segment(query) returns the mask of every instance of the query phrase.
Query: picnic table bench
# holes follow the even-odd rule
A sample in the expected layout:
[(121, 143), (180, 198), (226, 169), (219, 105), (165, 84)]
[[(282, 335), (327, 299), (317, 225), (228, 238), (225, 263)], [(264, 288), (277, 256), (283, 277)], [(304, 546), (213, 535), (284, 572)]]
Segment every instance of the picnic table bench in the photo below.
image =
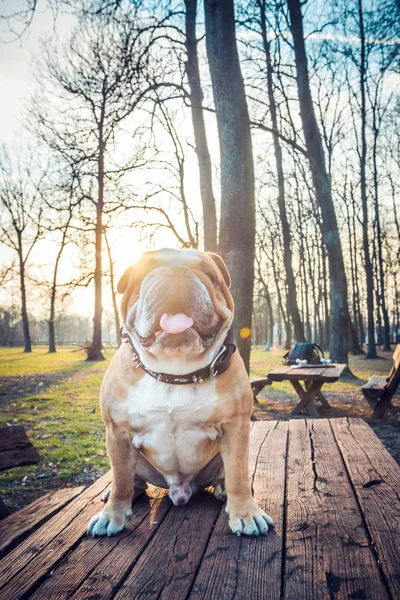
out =
[(268, 378), (258, 379), (251, 379), (250, 381), (253, 394), (253, 398), (257, 403), (257, 395), (262, 391), (264, 387), (271, 385), (272, 385), (272, 381), (267, 377)]
[(382, 418), (400, 384), (400, 344), (398, 344), (395, 349), (393, 356), (393, 365), (391, 371), (387, 377), (372, 375), (367, 382), (367, 383), (362, 386), (362, 389), (364, 396), (374, 410), (373, 418)]
[[(319, 417), (319, 413), (314, 401), (319, 400), (323, 406), (329, 408), (330, 404), (324, 395), (321, 390), (324, 384), (336, 382), (347, 368), (347, 364), (335, 364), (325, 366), (311, 365), (300, 368), (286, 365), (278, 368), (269, 373), (268, 377), (272, 382), (276, 381), (279, 382), (287, 380), (291, 383), (300, 398), (300, 402), (295, 406), (291, 412), (292, 415), (299, 415), (304, 411), (314, 417)], [(299, 382), (304, 381), (304, 388)]]
[(26, 537), (15, 529), (18, 512), (0, 523), (0, 539), (9, 533), (8, 521), (14, 519), (14, 543), (9, 536), (0, 565), (0, 599), (83, 600), (129, 599), (290, 600), (350, 599), (359, 600), (393, 600), (400, 597), (400, 468), (365, 422), (360, 419), (335, 419), (252, 422), (249, 469), (256, 502), (274, 518), (276, 526), (264, 538), (239, 537), (229, 534), (227, 516), (222, 505), (207, 491), (194, 496), (186, 506), (174, 507), (164, 491), (154, 486), (135, 500), (133, 516), (124, 532), (112, 538), (89, 538), (85, 532), (89, 520), (101, 507), (100, 497), (110, 484), (111, 477), (109, 472), (87, 489), (68, 499), (68, 503), (44, 522), (31, 527)]

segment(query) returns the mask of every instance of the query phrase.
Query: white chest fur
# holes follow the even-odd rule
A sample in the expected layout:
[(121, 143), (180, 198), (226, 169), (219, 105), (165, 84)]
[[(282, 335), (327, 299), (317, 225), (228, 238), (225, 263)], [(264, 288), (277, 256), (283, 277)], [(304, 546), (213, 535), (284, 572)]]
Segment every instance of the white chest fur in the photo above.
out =
[(179, 479), (184, 475), (190, 476), (199, 471), (215, 454), (220, 430), (217, 424), (211, 422), (213, 413), (219, 401), (216, 390), (216, 383), (213, 379), (201, 384), (185, 385), (170, 385), (159, 382), (146, 374), (140, 381), (130, 388), (127, 398), (120, 408), (120, 420), (128, 421), (131, 429), (133, 445), (141, 450), (165, 477), (172, 482)]

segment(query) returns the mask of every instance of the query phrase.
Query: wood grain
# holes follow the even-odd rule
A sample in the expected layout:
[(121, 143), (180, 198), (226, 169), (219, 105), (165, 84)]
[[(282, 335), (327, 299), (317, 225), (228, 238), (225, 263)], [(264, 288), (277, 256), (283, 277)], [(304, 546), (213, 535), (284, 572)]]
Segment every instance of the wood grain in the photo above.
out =
[(268, 374), (268, 378), (274, 381), (294, 380), (295, 381), (322, 381), (326, 383), (337, 381), (342, 374), (347, 369), (347, 365), (343, 364), (337, 364), (332, 367), (326, 368), (305, 368), (303, 369), (284, 366), (274, 370)]
[(367, 424), (362, 419), (331, 419), (331, 425), (360, 505), (361, 511), (377, 554), (382, 571), (393, 598), (400, 598), (400, 467), (386, 450)]
[(217, 517), (223, 505), (210, 493), (204, 491), (191, 498), (190, 503), (182, 507), (172, 507), (165, 519), (115, 596), (115, 600), (129, 599), (142, 597), (148, 600), (164, 599), (181, 600), (185, 599), (195, 577), (203, 554)]
[(369, 542), (369, 536), (360, 517), (358, 506), (328, 420), (290, 421), (288, 460), (287, 491), (286, 551), (284, 571), (284, 597), (301, 599), (338, 599), (351, 598), (384, 600), (389, 597), (383, 584), (374, 554)]
[(378, 400), (382, 397), (384, 390), (387, 385), (388, 381), (387, 377), (372, 375), (369, 379), (367, 383), (362, 386), (362, 390), (363, 394), (367, 399), (371, 398), (372, 399)]
[[(186, 507), (173, 507), (164, 490), (153, 488), (135, 501), (133, 517), (126, 531), (113, 538), (89, 538), (85, 535), (88, 519), (101, 508), (100, 495), (109, 486), (111, 475), (106, 475), (59, 510), (56, 506), (57, 493), (40, 500), (58, 511), (41, 526), (33, 506), (21, 512), (22, 517), (11, 536), (14, 541), (22, 530), (29, 536), (0, 561), (0, 600), (117, 600), (138, 598), (170, 600), (281, 600), (394, 600), (400, 597), (400, 468), (386, 451), (371, 429), (361, 419), (302, 420), (258, 422), (252, 423), (249, 468), (256, 501), (275, 521), (277, 527), (262, 538), (237, 537), (230, 533), (224, 506), (206, 492), (195, 496)], [(6, 521), (0, 524), (1, 536), (7, 535)]]
[(88, 489), (77, 497), (63, 510), (55, 515), (12, 551), (0, 562), (0, 600), (12, 600), (20, 598), (64, 556), (85, 534), (88, 521), (99, 509), (101, 505), (100, 497), (111, 482), (111, 473), (107, 473)]
[(253, 483), (254, 497), (258, 505), (274, 519), (276, 527), (260, 538), (241, 537), (233, 536), (229, 531), (227, 514), (221, 512), (209, 542), (189, 599), (202, 599), (213, 600), (217, 599), (256, 600), (262, 598), (266, 600), (276, 600), (280, 599), (281, 565), (282, 561), (285, 464), (288, 422), (255, 422), (251, 434), (249, 473)]
[(32, 600), (65, 600), (69, 598), (86, 598), (98, 595), (103, 600), (112, 597), (156, 531), (171, 507), (171, 503), (166, 496), (166, 491), (150, 486), (148, 491), (136, 499), (133, 508), (133, 515), (126, 528), (120, 535), (109, 538), (100, 537), (92, 538), (87, 536), (83, 537), (79, 545), (71, 555), (66, 557), (57, 567), (48, 580), (31, 596)]
[(83, 492), (84, 486), (79, 487), (62, 489), (48, 493), (24, 508), (12, 514), (4, 520), (0, 522), (0, 556), (4, 556), (10, 549), (18, 544), (42, 524), (64, 507), (76, 497)]

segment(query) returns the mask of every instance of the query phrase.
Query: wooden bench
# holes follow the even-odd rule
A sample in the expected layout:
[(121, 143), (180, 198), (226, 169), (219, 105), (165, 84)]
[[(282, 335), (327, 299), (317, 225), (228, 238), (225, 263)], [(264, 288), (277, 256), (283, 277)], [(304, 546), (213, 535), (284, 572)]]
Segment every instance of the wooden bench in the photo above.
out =
[(263, 378), (265, 379), (261, 379), (255, 380), (256, 379), (251, 379), (251, 386), (254, 400), (257, 401), (257, 396), (264, 387), (267, 386), (272, 385), (272, 381), (268, 378)]
[(376, 419), (383, 417), (385, 412), (389, 405), (400, 384), (400, 344), (398, 344), (393, 355), (393, 365), (388, 377), (384, 377), (373, 375), (369, 378), (368, 382), (362, 386), (362, 391), (367, 401), (374, 410), (372, 416)]
[[(263, 538), (236, 537), (230, 533), (224, 506), (206, 491), (194, 496), (186, 506), (174, 507), (163, 489), (152, 487), (134, 501), (133, 516), (124, 532), (112, 538), (90, 538), (85, 533), (89, 519), (102, 508), (101, 497), (110, 484), (111, 476), (107, 474), (34, 529), (0, 560), (0, 600), (110, 599), (217, 600), (338, 600), (351, 598), (361, 600), (393, 600), (400, 597), (400, 467), (384, 448), (369, 426), (362, 419), (340, 419), (252, 422), (249, 471), (256, 502), (274, 518), (276, 526)], [(3, 524), (7, 532), (7, 518)]]
[[(0, 427), (0, 471), (7, 470), (19, 466), (35, 464), (39, 462), (40, 458), (37, 451), (29, 440), (23, 426), (12, 426)], [(0, 519), (8, 516), (9, 512), (2, 499), (0, 497)]]
[(53, 491), (46, 494), (19, 511), (9, 516), (4, 520), (0, 522), (0, 557), (22, 542), (26, 537), (64, 507), (76, 497), (84, 491), (84, 486), (79, 487), (67, 488)]

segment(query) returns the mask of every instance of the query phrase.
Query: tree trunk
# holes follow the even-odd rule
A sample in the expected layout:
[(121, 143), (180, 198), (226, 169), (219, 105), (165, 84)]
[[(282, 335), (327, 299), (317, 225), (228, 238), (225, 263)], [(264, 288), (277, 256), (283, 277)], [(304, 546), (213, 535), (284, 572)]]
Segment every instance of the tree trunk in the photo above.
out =
[(379, 200), (379, 188), (378, 175), (377, 154), (378, 150), (377, 146), (379, 131), (376, 121), (376, 106), (373, 112), (373, 131), (374, 135), (373, 152), (373, 168), (374, 190), (374, 202), (375, 214), (377, 255), (375, 259), (377, 262), (377, 290), (379, 290), (377, 294), (377, 304), (381, 309), (383, 320), (383, 327), (381, 332), (384, 351), (391, 351), (390, 340), (390, 326), (385, 294), (385, 279), (383, 255), (382, 249), (383, 245), (381, 226)]
[[(25, 272), (25, 265), (24, 261), (22, 257), (22, 250), (21, 241), (19, 238), (18, 256), (19, 255), (20, 282), (21, 300), (21, 313), (23, 329), (24, 343), (24, 352), (28, 353), (32, 351), (30, 335), (29, 322), (26, 299)], [(18, 237), (20, 238), (20, 234)]]
[[(353, 232), (355, 236), (355, 231), (352, 232), (350, 212), (350, 205), (347, 201), (347, 195), (345, 199), (346, 211), (346, 220), (348, 232), (349, 242), (350, 268), (352, 285), (353, 319), (352, 319), (349, 310), (348, 319), (348, 331), (349, 351), (354, 355), (361, 355), (365, 353), (360, 344), (360, 340), (357, 328), (357, 315), (356, 294), (355, 271), (355, 257), (353, 254)], [(346, 193), (346, 187), (345, 189), (345, 195)]]
[(286, 350), (290, 350), (291, 348), (291, 340), (292, 336), (291, 329), (291, 325), (290, 318), (288, 318), (286, 314), (284, 318), (285, 332), (285, 342), (284, 349)]
[(327, 264), (326, 266), (327, 259), (326, 252), (326, 248), (323, 242), (321, 243), (322, 263), (322, 270), (323, 276), (322, 280), (323, 288), (323, 297), (324, 319), (324, 347), (327, 349), (330, 345), (330, 336), (331, 328), (329, 312), (329, 294), (328, 287)]
[(254, 170), (249, 118), (236, 44), (233, 0), (205, 0), (206, 44), (215, 104), (219, 136), (221, 160), (221, 216), (219, 249), (226, 261), (232, 277), (232, 292), (235, 303), (235, 320), (234, 329), (239, 349), (247, 370), (249, 370), (251, 343), (251, 328), (254, 274), (255, 224), (255, 205)]
[[(351, 276), (352, 290), (352, 298), (353, 318), (352, 322), (355, 329), (356, 334), (358, 335), (357, 327), (358, 321), (357, 315), (356, 294), (355, 267), (355, 257), (353, 251), (353, 240), (352, 221), (350, 213), (350, 204), (347, 200), (347, 196), (345, 197), (346, 215), (346, 222), (348, 234), (349, 242), (350, 269)], [(346, 193), (346, 187), (345, 189), (345, 195)], [(351, 343), (350, 339), (349, 337), (350, 345)]]
[(113, 306), (115, 327), (116, 331), (116, 336), (118, 348), (121, 344), (120, 327), (120, 322), (118, 309), (117, 302), (117, 293), (115, 289), (114, 272), (114, 264), (112, 258), (111, 252), (111, 248), (109, 244), (106, 229), (104, 235), (108, 255), (110, 272), (110, 283), (112, 300)]
[(321, 211), (321, 221), (322, 233), (328, 255), (331, 289), (331, 333), (330, 356), (333, 361), (343, 363), (348, 363), (347, 340), (348, 307), (347, 302), (347, 286), (341, 245), (336, 216), (332, 199), (330, 184), (325, 164), (325, 160), (321, 138), (313, 107), (309, 82), (308, 68), (305, 48), (300, 0), (287, 0), (290, 14), (290, 26), (293, 39), (296, 68), (296, 75), (300, 106), (300, 112), (312, 176), (317, 201)]
[(102, 243), (103, 227), (102, 222), (104, 202), (104, 144), (102, 136), (102, 128), (99, 128), (99, 144), (98, 167), (98, 199), (96, 207), (95, 244), (95, 272), (94, 276), (95, 298), (95, 308), (93, 322), (93, 337), (91, 346), (88, 350), (88, 354), (87, 359), (91, 361), (103, 360), (102, 349)]
[(355, 297), (354, 302), (356, 316), (355, 319), (357, 323), (361, 350), (365, 342), (365, 333), (360, 304), (360, 290), (358, 270), (358, 253), (356, 229), (356, 200), (352, 188), (351, 191), (352, 213), (352, 229), (353, 237), (354, 259), (354, 281), (355, 285), (354, 290)]
[(186, 43), (187, 57), (186, 70), (190, 91), (191, 112), (195, 141), (195, 148), (199, 166), (200, 188), (203, 211), (204, 235), (204, 250), (217, 252), (217, 222), (215, 200), (213, 193), (211, 160), (208, 148), (202, 105), (203, 99), (198, 62), (196, 28), (197, 0), (185, 0), (186, 14)]
[[(272, 263), (274, 279), (276, 289), (277, 293), (278, 307), (278, 315), (280, 314), (282, 318), (285, 329), (285, 349), (290, 349), (291, 336), (290, 321), (288, 316), (287, 311), (285, 312), (284, 308), (282, 295), (280, 285), (279, 276), (276, 267), (274, 259), (274, 255), (272, 255)], [(282, 332), (279, 336), (282, 337)]]
[(55, 319), (55, 304), (56, 296), (57, 280), (59, 263), (65, 246), (65, 242), (69, 225), (72, 218), (72, 215), (70, 211), (70, 216), (63, 232), (60, 248), (57, 254), (53, 274), (53, 280), (51, 289), (50, 302), (50, 311), (48, 325), (49, 342), (49, 346), (48, 353), (56, 353), (55, 334), (55, 327), (54, 323)]
[(277, 307), (277, 329), (278, 345), (281, 346), (282, 344), (282, 333), (283, 335), (282, 328), (282, 324), (281, 313), (279, 305)]
[[(278, 135), (273, 132), (274, 149), (278, 183), (278, 203), (282, 232), (284, 251), (283, 253), (286, 278), (288, 289), (288, 306), (293, 326), (295, 341), (300, 342), (305, 340), (304, 327), (300, 315), (297, 299), (297, 293), (292, 264), (292, 254), (290, 228), (287, 216), (286, 208), (282, 151)], [(265, 0), (260, 0), (258, 3), (260, 10), (260, 22), (267, 69), (267, 77), (268, 97), (272, 127), (274, 131), (278, 131), (278, 127), (277, 110), (273, 86), (273, 71), (270, 50), (270, 46), (267, 35), (266, 24), (266, 16), (265, 12), (266, 6)]]
[(48, 353), (56, 353), (55, 334), (54, 322), (55, 314), (55, 294), (56, 288), (54, 284), (53, 284), (51, 292), (50, 303), (50, 311), (48, 325), (48, 330), (49, 342)]
[(267, 288), (265, 288), (264, 291), (266, 302), (267, 309), (268, 333), (267, 345), (273, 347), (274, 343), (274, 322), (272, 304), (270, 295)]
[(374, 292), (373, 269), (370, 256), (368, 228), (368, 204), (367, 193), (366, 170), (367, 149), (366, 136), (366, 93), (365, 86), (366, 68), (365, 45), (365, 38), (363, 16), (362, 0), (358, 0), (359, 23), (361, 52), (360, 61), (360, 80), (361, 102), (361, 142), (360, 165), (360, 177), (361, 195), (363, 215), (363, 242), (366, 280), (367, 310), (368, 351), (366, 357), (372, 359), (377, 357), (375, 338), (374, 307)]

